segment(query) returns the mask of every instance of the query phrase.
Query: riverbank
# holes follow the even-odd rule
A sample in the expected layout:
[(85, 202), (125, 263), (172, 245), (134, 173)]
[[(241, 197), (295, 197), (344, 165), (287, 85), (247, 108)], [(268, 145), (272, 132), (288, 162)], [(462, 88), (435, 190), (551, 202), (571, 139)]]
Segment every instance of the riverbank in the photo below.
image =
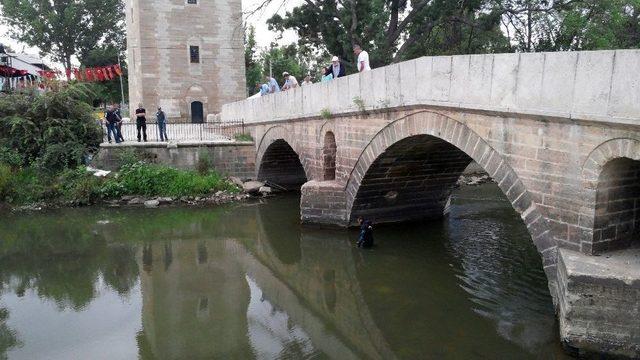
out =
[(97, 205), (118, 206), (145, 206), (150, 208), (166, 205), (215, 205), (244, 200), (252, 196), (261, 196), (271, 193), (271, 189), (261, 183), (245, 182), (235, 177), (226, 177), (207, 167), (202, 167), (197, 171), (175, 169), (166, 166), (141, 162), (135, 162), (122, 165), (118, 171), (112, 172), (85, 167), (64, 171), (59, 174), (49, 176), (32, 168), (20, 168), (7, 170), (0, 188), (0, 210), (25, 211), (69, 207), (77, 207)]

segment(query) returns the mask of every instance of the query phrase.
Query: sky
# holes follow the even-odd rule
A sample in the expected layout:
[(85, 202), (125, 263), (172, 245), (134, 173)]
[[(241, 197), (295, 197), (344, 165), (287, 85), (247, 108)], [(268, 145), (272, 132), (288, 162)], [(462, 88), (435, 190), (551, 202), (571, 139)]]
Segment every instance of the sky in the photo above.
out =
[[(277, 34), (268, 30), (266, 23), (267, 19), (277, 12), (283, 15), (287, 11), (302, 3), (304, 0), (272, 0), (271, 4), (248, 17), (248, 13), (256, 9), (264, 0), (242, 0), (243, 8), (245, 15), (245, 20), (256, 28), (256, 40), (259, 48), (263, 48), (268, 47), (271, 42), (275, 40)], [(17, 52), (24, 52), (28, 54), (38, 54), (40, 49), (31, 47), (10, 38), (8, 34), (9, 30), (7, 26), (0, 24), (0, 43), (8, 45)], [(289, 30), (284, 33), (282, 39), (277, 42), (280, 44), (288, 44), (297, 40), (295, 32)], [(53, 63), (49, 57), (44, 58), (50, 64), (57, 68), (61, 65)]]

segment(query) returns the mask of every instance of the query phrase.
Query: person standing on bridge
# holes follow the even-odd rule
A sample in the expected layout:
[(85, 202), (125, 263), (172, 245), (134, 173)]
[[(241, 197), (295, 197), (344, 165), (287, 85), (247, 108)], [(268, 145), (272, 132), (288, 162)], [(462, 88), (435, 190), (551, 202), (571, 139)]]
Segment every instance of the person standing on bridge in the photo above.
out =
[(369, 54), (365, 51), (363, 50), (359, 44), (355, 44), (353, 47), (354, 54), (357, 56), (357, 62), (358, 72), (370, 71), (371, 69), (369, 59)]
[(139, 142), (141, 142), (141, 131), (143, 136), (144, 142), (147, 142), (146, 123), (146, 111), (144, 108), (142, 103), (140, 103), (138, 108), (135, 112), (136, 116), (137, 140)]
[(360, 232), (357, 244), (357, 247), (366, 248), (370, 248), (374, 246), (373, 230), (372, 223), (369, 221), (361, 217), (358, 217), (357, 221), (360, 228)]
[(158, 110), (156, 114), (157, 123), (160, 139), (160, 141), (168, 141), (168, 137), (166, 131), (166, 116), (161, 107), (158, 107)]
[(116, 143), (120, 143), (121, 135), (118, 127), (118, 123), (121, 122), (121, 118), (117, 114), (113, 107), (113, 105), (109, 105), (105, 114), (105, 117), (107, 129), (107, 138), (109, 143), (112, 143), (111, 136), (113, 132), (113, 136)]
[(283, 75), (285, 82), (283, 85), (282, 90), (284, 91), (296, 88), (299, 84), (297, 80), (294, 76), (289, 74), (288, 72), (284, 72)]
[(118, 131), (120, 135), (120, 141), (123, 142), (124, 142), (124, 140), (122, 132), (122, 125), (123, 121), (122, 120), (122, 116), (121, 112), (120, 105), (119, 103), (114, 103), (113, 106), (114, 106), (114, 110), (119, 118), (120, 118), (120, 120), (117, 124)]
[(333, 56), (332, 60), (332, 64), (328, 67), (333, 77), (333, 79), (335, 79), (346, 76), (346, 69), (344, 65), (340, 60), (338, 56)]
[(280, 87), (276, 79), (268, 75), (264, 78), (266, 79), (267, 86), (268, 84), (269, 94), (271, 94), (276, 93), (281, 91), (280, 88)]

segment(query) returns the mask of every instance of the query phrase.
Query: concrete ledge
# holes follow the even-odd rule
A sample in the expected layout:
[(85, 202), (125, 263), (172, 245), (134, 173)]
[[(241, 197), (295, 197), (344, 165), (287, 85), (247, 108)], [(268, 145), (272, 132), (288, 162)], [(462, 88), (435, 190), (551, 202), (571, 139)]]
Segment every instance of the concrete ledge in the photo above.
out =
[(636, 358), (640, 357), (640, 249), (632, 249), (608, 253), (602, 256), (590, 256), (564, 249), (559, 249), (558, 274), (558, 296), (560, 331), (562, 341), (572, 347), (587, 351), (620, 355)]
[(103, 143), (99, 146), (102, 148), (125, 148), (129, 147), (136, 148), (174, 148), (178, 147), (219, 146), (229, 146), (248, 145), (253, 146), (255, 142), (247, 141), (182, 141), (176, 142), (172, 141), (168, 142), (138, 142), (110, 143)]

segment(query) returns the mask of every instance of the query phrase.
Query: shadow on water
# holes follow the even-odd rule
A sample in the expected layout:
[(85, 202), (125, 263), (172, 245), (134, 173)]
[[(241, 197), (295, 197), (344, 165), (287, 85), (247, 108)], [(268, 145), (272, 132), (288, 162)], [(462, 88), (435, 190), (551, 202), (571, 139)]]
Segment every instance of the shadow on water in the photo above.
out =
[[(456, 190), (449, 216), (441, 221), (387, 226), (376, 229), (377, 248), (363, 251), (354, 247), (357, 232), (300, 227), (297, 196), (285, 196), (258, 203), (239, 204), (209, 209), (188, 208), (140, 209), (71, 209), (24, 215), (12, 215), (0, 221), (0, 287), (0, 353), (15, 358), (84, 358), (98, 351), (97, 344), (106, 343), (114, 356), (144, 358), (293, 358), (297, 359), (418, 358), (562, 358), (552, 308), (540, 259), (521, 221), (494, 185)], [(59, 328), (73, 319), (72, 329)]]

